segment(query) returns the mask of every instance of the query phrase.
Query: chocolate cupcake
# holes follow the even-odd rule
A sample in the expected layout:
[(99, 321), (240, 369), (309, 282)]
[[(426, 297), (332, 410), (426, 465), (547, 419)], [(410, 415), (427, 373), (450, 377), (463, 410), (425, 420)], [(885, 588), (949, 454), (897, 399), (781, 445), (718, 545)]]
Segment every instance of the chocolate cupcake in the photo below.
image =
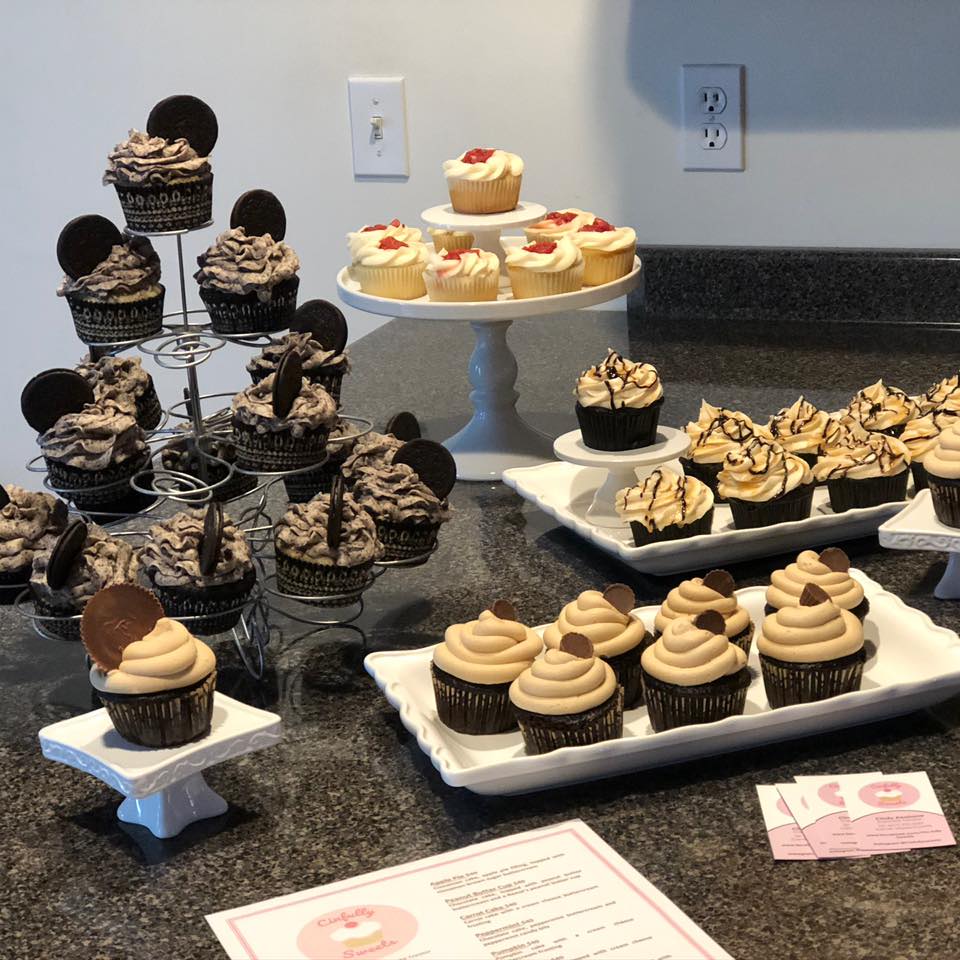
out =
[(716, 610), (707, 610), (693, 619), (681, 617), (671, 620), (659, 638), (643, 652), (641, 661), (644, 690), (649, 720), (655, 733), (687, 725), (713, 722), (743, 713), (750, 679), (745, 652), (725, 637), (725, 619)]
[[(185, 435), (190, 428), (184, 427), (184, 435), (176, 436), (160, 449), (160, 458), (163, 469), (185, 474), (206, 485), (212, 485), (211, 498), (216, 502), (224, 503), (238, 498), (250, 492), (259, 483), (256, 475), (230, 472), (230, 467), (236, 464), (237, 456), (236, 447), (232, 439), (214, 434), (205, 434), (199, 442), (200, 448), (192, 436)], [(177, 495), (182, 499), (203, 501), (206, 494), (197, 494), (195, 498), (186, 493)], [(202, 471), (201, 460), (204, 466)]]
[(923, 417), (932, 412), (945, 410), (960, 411), (960, 374), (954, 374), (933, 384), (922, 394), (911, 398), (917, 408), (917, 415)]
[(475, 620), (446, 628), (443, 642), (435, 646), (431, 666), (431, 676), (439, 720), (446, 726), (459, 733), (477, 735), (494, 734), (516, 729), (517, 721), (510, 700), (510, 686), (522, 672), (530, 667), (543, 648), (543, 642), (536, 632), (518, 621), (515, 608), (508, 601), (498, 600)]
[(121, 404), (132, 401), (137, 422), (144, 431), (151, 431), (159, 425), (163, 413), (152, 377), (143, 369), (140, 357), (104, 356), (94, 361), (88, 353), (75, 370), (92, 386), (96, 401), (111, 400)]
[(67, 506), (65, 502), (46, 493), (29, 491), (16, 485), (9, 484), (0, 488), (0, 579), (0, 604), (9, 604), (15, 601), (21, 588), (26, 587), (31, 577), (33, 560), (36, 555), (50, 550), (67, 524)]
[(832, 510), (837, 514), (850, 509), (871, 507), (884, 503), (905, 500), (910, 460), (908, 449), (902, 441), (888, 434), (871, 431), (864, 441), (851, 440), (851, 446), (837, 446), (833, 451), (818, 458), (813, 474), (816, 481), (827, 484)]
[(196, 97), (183, 95), (169, 97), (155, 105), (147, 119), (146, 132), (132, 129), (127, 139), (120, 142), (108, 156), (108, 165), (103, 177), (104, 185), (114, 185), (130, 230), (145, 233), (189, 230), (207, 224), (212, 218), (212, 173), (208, 159), (218, 137), (217, 119), (210, 107)]
[(820, 452), (824, 437), (824, 431), (829, 420), (828, 414), (818, 408), (801, 396), (794, 404), (781, 410), (771, 418), (766, 429), (772, 439), (779, 444), (788, 453), (800, 457), (810, 466), (814, 465)]
[(687, 456), (680, 458), (680, 462), (686, 475), (695, 477), (705, 483), (713, 493), (717, 503), (726, 502), (717, 489), (717, 478), (727, 454), (737, 450), (757, 435), (758, 428), (746, 414), (720, 407), (715, 407), (703, 399), (697, 421), (687, 423), (685, 431), (690, 441), (690, 448)]
[(584, 591), (573, 601), (565, 605), (556, 621), (548, 626), (544, 633), (544, 642), (548, 649), (558, 649), (564, 636), (570, 633), (582, 634), (591, 642), (594, 655), (610, 665), (623, 692), (623, 709), (629, 709), (642, 705), (643, 695), (640, 671), (640, 656), (648, 635), (643, 623), (629, 614), (636, 605), (634, 592), (624, 584), (612, 584), (602, 592), (595, 590)]
[(352, 485), (366, 472), (375, 472), (391, 465), (395, 454), (403, 445), (405, 441), (401, 440), (389, 433), (370, 432), (355, 441), (341, 468), (341, 473), (348, 485)]
[(132, 744), (155, 748), (170, 748), (196, 740), (210, 733), (216, 680), (216, 659), (212, 650), (175, 620), (167, 618), (155, 596), (133, 585), (117, 585), (101, 590), (88, 603), (81, 620), (82, 640), (92, 662), (89, 680), (119, 735)]
[(710, 533), (713, 519), (714, 497), (707, 485), (694, 477), (680, 475), (666, 467), (660, 467), (636, 485), (616, 492), (615, 507), (622, 520), (630, 525), (635, 545), (640, 547), (659, 542), (682, 539)]
[(884, 384), (882, 379), (859, 391), (841, 414), (845, 414), (869, 431), (878, 432), (897, 437), (902, 433), (906, 423), (918, 413), (917, 403), (901, 389)]
[(327, 457), (323, 464), (316, 470), (284, 477), (283, 482), (289, 502), (294, 503), (307, 502), (319, 493), (329, 493), (336, 478), (340, 476), (343, 465), (352, 452), (358, 430), (355, 424), (338, 417), (327, 438)]
[(859, 689), (866, 658), (862, 624), (853, 613), (836, 605), (821, 588), (812, 583), (805, 586), (798, 605), (783, 607), (766, 616), (758, 636), (758, 645), (765, 691), (771, 708), (818, 701)]
[(634, 363), (610, 348), (605, 360), (580, 374), (574, 393), (577, 399), (576, 412), (584, 445), (593, 449), (609, 451), (621, 451), (649, 446), (655, 442), (660, 410), (663, 404), (663, 387), (656, 368), (647, 363)]
[(623, 731), (623, 692), (610, 665), (594, 655), (591, 642), (581, 634), (571, 633), (563, 637), (558, 648), (550, 648), (518, 676), (510, 686), (509, 695), (523, 738), (526, 753), (535, 755), (570, 746), (580, 746), (621, 738)]
[(935, 446), (925, 457), (924, 464), (936, 518), (942, 523), (953, 528), (960, 528), (960, 429), (956, 424), (942, 431)]
[(64, 275), (56, 293), (67, 300), (79, 340), (89, 344), (109, 344), (142, 339), (162, 331), (164, 288), (160, 282), (161, 268), (160, 261), (150, 241), (143, 237), (125, 238), (112, 222), (96, 215), (77, 217), (65, 226), (58, 239), (57, 253)]
[(926, 470), (923, 463), (926, 456), (935, 446), (943, 430), (960, 422), (960, 410), (943, 409), (929, 412), (922, 416), (909, 421), (899, 439), (904, 443), (911, 457), (910, 466), (916, 492), (927, 489), (928, 485)]
[(840, 547), (829, 547), (818, 553), (812, 550), (804, 550), (786, 568), (772, 571), (770, 586), (766, 590), (764, 613), (766, 615), (788, 606), (799, 606), (804, 588), (809, 584), (813, 584), (826, 593), (832, 602), (842, 609), (848, 610), (863, 622), (869, 611), (869, 601), (865, 596), (862, 586), (850, 573), (850, 559)]
[(227, 631), (239, 623), (243, 604), (249, 596), (256, 579), (249, 546), (242, 531), (222, 511), (222, 506), (214, 501), (206, 509), (183, 511), (150, 526), (147, 537), (138, 554), (140, 581), (157, 596), (167, 613), (174, 618), (189, 618), (189, 627), (194, 634), (204, 636)]

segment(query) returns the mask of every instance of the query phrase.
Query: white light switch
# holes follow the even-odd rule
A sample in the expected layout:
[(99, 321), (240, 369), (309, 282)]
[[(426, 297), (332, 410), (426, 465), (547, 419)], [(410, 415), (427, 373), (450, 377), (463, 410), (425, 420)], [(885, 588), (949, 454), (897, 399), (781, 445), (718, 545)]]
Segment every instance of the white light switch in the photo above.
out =
[(348, 81), (349, 106), (352, 137), (354, 175), (360, 177), (407, 177), (409, 173), (407, 146), (404, 83), (404, 77), (375, 78), (371, 77), (351, 77)]

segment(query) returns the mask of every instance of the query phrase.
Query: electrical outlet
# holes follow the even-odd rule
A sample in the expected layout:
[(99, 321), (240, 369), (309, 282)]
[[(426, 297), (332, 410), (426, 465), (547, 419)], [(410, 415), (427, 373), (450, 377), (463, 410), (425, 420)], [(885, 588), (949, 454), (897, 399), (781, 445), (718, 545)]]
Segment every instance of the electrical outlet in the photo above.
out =
[(739, 171), (744, 169), (743, 66), (734, 64), (688, 65), (681, 67), (681, 102), (682, 108), (681, 161), (685, 170), (728, 170)]

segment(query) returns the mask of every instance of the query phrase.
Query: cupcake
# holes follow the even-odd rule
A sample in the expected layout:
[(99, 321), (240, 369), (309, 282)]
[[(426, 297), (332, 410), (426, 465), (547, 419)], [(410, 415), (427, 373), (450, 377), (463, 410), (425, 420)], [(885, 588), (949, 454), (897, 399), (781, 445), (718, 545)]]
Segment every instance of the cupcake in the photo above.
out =
[(425, 295), (426, 291), (423, 275), (429, 252), (424, 244), (416, 242), (405, 242), (386, 235), (379, 242), (360, 247), (356, 252), (350, 271), (352, 276), (360, 285), (362, 292), (372, 296), (403, 300), (411, 300)]
[(809, 583), (823, 590), (835, 605), (851, 612), (862, 622), (869, 611), (869, 603), (859, 582), (850, 575), (850, 559), (840, 547), (829, 547), (818, 553), (812, 550), (804, 550), (787, 567), (773, 571), (770, 585), (766, 590), (764, 614), (767, 615), (785, 607), (798, 606), (804, 589)]
[(602, 592), (595, 590), (584, 591), (574, 600), (564, 606), (557, 620), (545, 628), (544, 639), (547, 649), (558, 649), (564, 636), (571, 633), (581, 634), (591, 642), (594, 655), (609, 665), (623, 691), (623, 709), (629, 709), (642, 704), (642, 687), (640, 675), (640, 657), (647, 633), (642, 622), (629, 613), (636, 605), (634, 592), (624, 584), (612, 584)]
[(478, 735), (499, 733), (515, 729), (518, 725), (509, 696), (511, 685), (524, 670), (530, 668), (544, 646), (536, 631), (518, 621), (516, 611), (508, 601), (499, 600), (472, 621), (449, 626), (444, 633), (444, 641), (435, 647), (431, 664), (431, 677), (440, 722), (458, 733)]
[(910, 467), (914, 483), (915, 493), (928, 488), (926, 469), (923, 462), (926, 456), (936, 445), (937, 441), (944, 430), (960, 422), (960, 409), (954, 410), (946, 408), (929, 412), (922, 416), (909, 421), (899, 439), (904, 443), (910, 455)]
[[(160, 449), (161, 466), (165, 470), (184, 474), (197, 480), (199, 484), (212, 486), (211, 497), (213, 501), (223, 503), (243, 496), (257, 486), (258, 480), (255, 475), (243, 474), (231, 469), (237, 462), (237, 448), (230, 438), (211, 434), (204, 434), (199, 443), (185, 433), (191, 428), (183, 427), (184, 435), (176, 436)], [(203, 501), (206, 494), (197, 494), (195, 498), (187, 494), (177, 494), (182, 499)]]
[(476, 249), (447, 251), (442, 249), (429, 255), (423, 278), (430, 301), (450, 302), (496, 301), (499, 290), (500, 263), (495, 253)]
[(254, 384), (258, 383), (275, 372), (282, 356), (292, 348), (300, 355), (303, 376), (312, 383), (320, 384), (339, 404), (343, 377), (351, 370), (348, 351), (330, 349), (318, 341), (310, 331), (287, 333), (275, 342), (267, 346), (247, 363), (246, 368)]
[(571, 237), (582, 253), (584, 260), (583, 285), (594, 286), (612, 282), (630, 273), (633, 268), (636, 251), (636, 235), (634, 229), (627, 227), (616, 227), (601, 218), (595, 218), (592, 222), (582, 225)]
[(697, 577), (683, 581), (669, 592), (655, 617), (655, 632), (654, 639), (662, 634), (670, 622), (680, 617), (694, 618), (708, 610), (716, 610), (724, 619), (723, 634), (736, 646), (749, 656), (753, 632), (753, 624), (747, 610), (739, 605), (735, 590), (735, 583), (731, 575), (725, 570), (712, 570), (703, 578)]
[(472, 249), (475, 245), (475, 234), (471, 232), (441, 228), (427, 228), (435, 251), (445, 250), (449, 252), (459, 250)]
[(422, 242), (422, 234), (419, 229), (405, 225), (395, 218), (388, 223), (378, 223), (364, 226), (357, 231), (353, 231), (346, 234), (352, 262), (355, 261), (358, 251), (364, 247), (378, 244), (381, 240), (388, 236), (408, 244)]
[(818, 701), (859, 689), (866, 657), (862, 624), (854, 614), (834, 604), (827, 593), (815, 584), (809, 583), (804, 588), (798, 605), (783, 607), (765, 617), (757, 640), (765, 691), (771, 708)]
[(93, 387), (95, 401), (110, 400), (123, 404), (126, 398), (133, 402), (136, 421), (144, 431), (154, 430), (160, 423), (163, 413), (152, 377), (143, 369), (140, 357), (104, 356), (94, 361), (88, 353), (75, 370)]
[(717, 478), (727, 454), (739, 450), (742, 445), (750, 441), (757, 433), (757, 428), (749, 417), (741, 412), (713, 406), (703, 399), (697, 421), (687, 423), (685, 431), (690, 441), (690, 447), (688, 455), (679, 459), (684, 472), (699, 479), (710, 487), (718, 503), (725, 502), (717, 491)]
[(557, 239), (561, 235), (573, 235), (584, 225), (591, 223), (595, 220), (595, 215), (576, 208), (565, 208), (561, 210), (548, 212), (543, 219), (523, 228), (528, 242), (548, 241)]
[(886, 433), (871, 432), (865, 441), (851, 441), (853, 445), (846, 447), (838, 446), (834, 451), (819, 457), (813, 472), (816, 480), (827, 484), (832, 510), (837, 514), (849, 509), (871, 507), (884, 503), (905, 500), (909, 474), (910, 454), (902, 441)]
[(660, 467), (634, 486), (617, 491), (614, 507), (622, 520), (630, 525), (634, 543), (638, 548), (659, 542), (677, 540), (711, 533), (715, 499), (706, 484), (696, 478), (678, 474), (666, 467)]
[(506, 256), (505, 260), (514, 299), (523, 299), (561, 294), (580, 290), (583, 282), (583, 257), (578, 247), (565, 235), (554, 241), (542, 241), (522, 246), (504, 246)]
[(518, 204), (524, 163), (519, 156), (497, 149), (473, 148), (456, 159), (445, 161), (443, 166), (453, 210), (462, 214), (488, 214), (512, 211)]
[(955, 424), (944, 430), (940, 435), (935, 446), (925, 457), (924, 466), (936, 516), (941, 523), (954, 528), (960, 527), (960, 428)]
[(181, 623), (167, 617), (155, 596), (133, 585), (117, 585), (100, 591), (86, 606), (81, 623), (83, 643), (92, 662), (89, 680), (118, 734), (130, 743), (151, 748), (171, 748), (202, 738), (210, 732), (216, 680), (216, 658), (210, 647), (194, 637)]
[(801, 458), (785, 452), (779, 445), (754, 436), (747, 444), (727, 454), (718, 477), (718, 490), (730, 506), (734, 525), (738, 529), (762, 527), (778, 523), (805, 519), (810, 515), (814, 485), (810, 467)]
[(30, 579), (34, 557), (51, 549), (67, 524), (67, 506), (65, 502), (46, 493), (29, 491), (16, 485), (9, 484), (4, 487), (0, 486), (0, 570), (0, 604), (9, 604), (15, 601), (21, 588), (26, 587)]
[(897, 438), (901, 434), (907, 422), (915, 416), (918, 411), (917, 404), (900, 388), (885, 385), (881, 379), (859, 391), (850, 402), (844, 412), (868, 431), (881, 432)]
[(294, 474), (283, 478), (284, 487), (290, 503), (302, 503), (310, 500), (319, 493), (329, 493), (335, 479), (340, 476), (343, 464), (350, 455), (358, 432), (356, 425), (338, 417), (328, 436), (326, 450), (326, 460), (317, 470)]
[(577, 402), (575, 408), (584, 444), (592, 449), (611, 451), (629, 450), (649, 446), (656, 441), (660, 410), (663, 404), (663, 387), (656, 368), (649, 363), (635, 363), (610, 348), (605, 360), (580, 374), (574, 392)]
[(682, 726), (713, 722), (743, 713), (750, 680), (746, 653), (726, 637), (724, 617), (716, 610), (706, 610), (693, 619), (683, 616), (671, 620), (656, 641), (644, 651), (641, 660), (644, 691), (650, 723), (656, 733)]
[(175, 618), (188, 618), (191, 632), (203, 636), (227, 631), (239, 622), (243, 605), (253, 588), (256, 577), (249, 547), (242, 531), (222, 511), (221, 504), (214, 502), (205, 509), (183, 511), (149, 527), (148, 535), (138, 555), (140, 581), (157, 596), (166, 612)]
[(353, 442), (352, 446), (341, 467), (340, 471), (348, 486), (352, 486), (363, 473), (377, 470), (392, 464), (394, 454), (402, 447), (404, 442), (391, 434), (371, 431)]
[(922, 417), (934, 411), (945, 410), (955, 411), (960, 410), (960, 374), (955, 374), (933, 384), (922, 394), (911, 398), (917, 408), (918, 416)]
[(558, 648), (550, 648), (518, 676), (510, 686), (509, 695), (522, 735), (526, 754), (535, 755), (565, 747), (587, 745), (623, 737), (623, 692), (610, 665), (595, 655), (590, 640), (580, 634), (572, 633), (563, 637)]
[(788, 453), (800, 457), (811, 467), (815, 464), (824, 440), (824, 431), (829, 420), (828, 414), (817, 408), (802, 396), (789, 407), (782, 409), (772, 417), (767, 426), (767, 430), (772, 438)]

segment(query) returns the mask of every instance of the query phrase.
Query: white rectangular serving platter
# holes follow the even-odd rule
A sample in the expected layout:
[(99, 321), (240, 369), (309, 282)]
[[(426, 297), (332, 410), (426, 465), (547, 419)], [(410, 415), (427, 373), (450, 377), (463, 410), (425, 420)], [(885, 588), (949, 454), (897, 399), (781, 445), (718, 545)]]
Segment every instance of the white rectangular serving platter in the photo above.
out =
[[(541, 756), (526, 756), (519, 731), (491, 736), (463, 736), (442, 725), (437, 716), (429, 668), (434, 647), (370, 653), (365, 660), (366, 668), (448, 785), (490, 795), (516, 794), (602, 778), (842, 728), (906, 713), (945, 699), (960, 688), (960, 639), (954, 632), (934, 624), (926, 614), (908, 606), (858, 570), (853, 570), (872, 606), (864, 627), (868, 657), (860, 690), (824, 701), (771, 710), (766, 701), (755, 643), (748, 662), (753, 674), (744, 715), (654, 734), (644, 707), (625, 712), (624, 738), (588, 746), (568, 747)], [(752, 587), (737, 591), (740, 602), (757, 625), (762, 621), (765, 587)], [(657, 607), (651, 605), (634, 611), (650, 630)]]
[(734, 529), (729, 507), (723, 504), (715, 505), (713, 533), (636, 547), (629, 526), (610, 528), (596, 526), (586, 519), (586, 513), (606, 473), (602, 469), (578, 466), (564, 462), (550, 462), (536, 466), (507, 469), (502, 475), (503, 482), (563, 525), (639, 572), (660, 575), (711, 567), (823, 544), (832, 544), (874, 533), (882, 522), (903, 508), (903, 500), (837, 514), (832, 512), (826, 487), (815, 489), (810, 518), (754, 529)]

